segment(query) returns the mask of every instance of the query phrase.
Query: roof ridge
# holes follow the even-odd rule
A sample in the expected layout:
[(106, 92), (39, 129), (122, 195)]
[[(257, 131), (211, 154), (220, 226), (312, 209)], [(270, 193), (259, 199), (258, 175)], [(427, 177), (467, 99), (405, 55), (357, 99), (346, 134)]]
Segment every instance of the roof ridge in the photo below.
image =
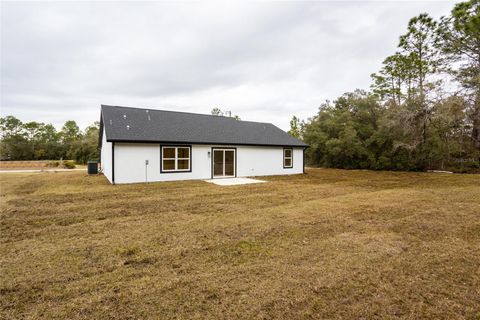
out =
[(274, 124), (268, 122), (264, 122), (245, 120), (238, 120), (231, 117), (220, 116), (209, 114), (198, 113), (181, 111), (168, 110), (160, 109), (144, 108), (138, 107), (122, 106), (118, 106), (101, 104), (101, 107), (109, 107), (120, 108), (133, 109), (142, 110), (157, 111), (174, 113), (189, 114), (211, 117), (220, 117), (237, 121), (265, 124), (272, 125), (276, 127)]

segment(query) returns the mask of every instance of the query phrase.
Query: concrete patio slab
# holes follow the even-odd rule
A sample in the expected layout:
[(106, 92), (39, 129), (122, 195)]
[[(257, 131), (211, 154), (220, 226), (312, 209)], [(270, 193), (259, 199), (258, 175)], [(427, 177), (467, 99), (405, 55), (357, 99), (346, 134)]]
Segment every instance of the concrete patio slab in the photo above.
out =
[(241, 185), (248, 184), (263, 183), (268, 181), (266, 181), (248, 178), (220, 178), (222, 179), (217, 179), (203, 180), (206, 182), (212, 183), (218, 185), (224, 186)]

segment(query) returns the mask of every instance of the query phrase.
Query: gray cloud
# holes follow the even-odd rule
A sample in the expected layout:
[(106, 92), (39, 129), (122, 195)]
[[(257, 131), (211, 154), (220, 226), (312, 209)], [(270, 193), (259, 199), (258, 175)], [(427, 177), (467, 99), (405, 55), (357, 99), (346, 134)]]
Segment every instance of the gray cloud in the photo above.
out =
[(377, 71), (385, 57), (394, 52), (400, 34), (404, 33), (409, 18), (425, 11), (436, 17), (449, 13), (454, 2), (299, 2), (228, 4), (137, 2), (67, 2), (1, 2), (1, 116), (12, 114), (26, 121), (52, 122), (59, 128), (67, 119), (74, 119), (83, 127), (99, 119), (99, 104), (142, 106), (206, 113), (213, 107), (225, 108), (245, 119), (271, 122), (287, 130), (292, 114), (305, 118), (314, 114), (323, 99), (334, 99), (344, 92), (359, 88), (369, 89), (371, 73)]

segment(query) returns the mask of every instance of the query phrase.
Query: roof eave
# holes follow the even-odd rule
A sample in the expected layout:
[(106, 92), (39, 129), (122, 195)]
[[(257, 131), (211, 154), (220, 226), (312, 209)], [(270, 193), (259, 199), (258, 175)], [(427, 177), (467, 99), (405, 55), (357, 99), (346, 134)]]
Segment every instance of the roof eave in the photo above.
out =
[(201, 145), (230, 145), (253, 146), (277, 147), (308, 148), (310, 146), (306, 144), (302, 145), (290, 144), (267, 144), (245, 143), (240, 143), (218, 142), (210, 142), (188, 141), (176, 141), (154, 140), (137, 140), (115, 139), (107, 139), (106, 142), (129, 143), (144, 143), (167, 144), (189, 144), (196, 145), (194, 144)]

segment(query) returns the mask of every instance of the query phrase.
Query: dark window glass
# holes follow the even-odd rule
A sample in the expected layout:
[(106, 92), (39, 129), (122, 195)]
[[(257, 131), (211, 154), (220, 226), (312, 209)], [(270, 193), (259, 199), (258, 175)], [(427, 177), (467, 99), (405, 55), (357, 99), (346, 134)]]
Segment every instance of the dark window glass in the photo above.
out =
[(285, 158), (284, 165), (286, 167), (291, 167), (292, 165), (292, 160), (287, 158), (286, 160)]
[(163, 148), (163, 158), (175, 158), (175, 148)]
[(163, 170), (175, 170), (175, 160), (163, 160)]
[(189, 160), (178, 160), (177, 166), (178, 168), (178, 170), (188, 170), (189, 168)]
[(189, 150), (191, 149), (187, 148), (178, 148), (178, 158), (189, 158)]

